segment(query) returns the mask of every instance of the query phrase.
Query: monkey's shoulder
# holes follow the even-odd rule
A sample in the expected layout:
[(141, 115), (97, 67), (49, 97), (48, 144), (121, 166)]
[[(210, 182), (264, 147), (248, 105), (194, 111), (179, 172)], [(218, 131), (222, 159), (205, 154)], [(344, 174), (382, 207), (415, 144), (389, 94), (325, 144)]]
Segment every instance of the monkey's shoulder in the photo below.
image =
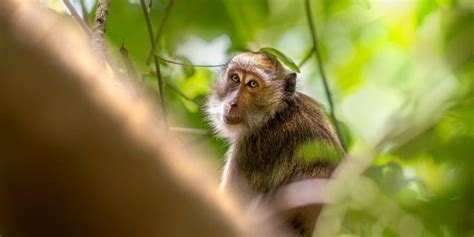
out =
[(294, 96), (299, 103), (303, 103), (308, 105), (312, 107), (316, 107), (320, 109), (321, 108), (321, 104), (311, 97), (301, 92), (296, 92)]
[(333, 142), (334, 138), (334, 134), (327, 118), (322, 108), (321, 104), (303, 93), (297, 92), (291, 99), (286, 102), (286, 106), (283, 110), (276, 114), (273, 120), (266, 129), (270, 132), (284, 133), (293, 139), (300, 137), (303, 139), (307, 139), (318, 138), (327, 139)]
[(269, 160), (265, 157), (292, 157), (295, 151), (303, 144), (313, 141), (338, 146), (339, 144), (335, 135), (324, 113), (321, 108), (320, 104), (308, 96), (301, 93), (296, 93), (291, 100), (286, 101), (285, 108), (279, 111), (263, 126), (249, 135), (245, 136), (238, 146), (245, 156), (254, 157), (262, 157), (262, 159)]
[(322, 105), (318, 102), (309, 96), (300, 92), (296, 92), (294, 96), (295, 105), (298, 107), (298, 111), (300, 114), (304, 114), (313, 115), (312, 119), (313, 118), (318, 119), (322, 119), (327, 120), (327, 119), (322, 109)]

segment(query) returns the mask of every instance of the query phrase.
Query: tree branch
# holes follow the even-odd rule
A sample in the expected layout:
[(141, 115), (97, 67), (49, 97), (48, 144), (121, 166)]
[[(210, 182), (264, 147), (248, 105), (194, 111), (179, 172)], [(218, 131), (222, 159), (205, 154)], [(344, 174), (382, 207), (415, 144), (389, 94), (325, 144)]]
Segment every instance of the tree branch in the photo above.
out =
[(138, 77), (139, 78), (132, 61), (131, 60), (129, 56), (128, 51), (124, 46), (124, 41), (122, 41), (122, 44), (120, 49), (120, 53), (123, 61), (127, 70), (127, 73), (129, 80), (136, 81), (138, 81)]
[(83, 30), (89, 37), (91, 36), (91, 32), (89, 28), (89, 27), (79, 15), (69, 0), (63, 0), (63, 2), (67, 8), (70, 12), (72, 17), (77, 21)]
[[(168, 18), (172, 8), (174, 4), (174, 0), (169, 0), (169, 2), (164, 14), (163, 18), (160, 23), (157, 33), (154, 38), (155, 45), (156, 44), (158, 44), (161, 37), (162, 33), (164, 29), (165, 24)], [(147, 57), (146, 64), (148, 65), (150, 62), (152, 57), (153, 51), (151, 49)], [(151, 2), (151, 0), (150, 0), (150, 4)]]
[(294, 182), (288, 184), (279, 189), (276, 195), (274, 200), (276, 205), (280, 211), (286, 211), (307, 206), (318, 205), (324, 204), (330, 201), (327, 197), (327, 186), (331, 179), (319, 178), (314, 179), (307, 179)]
[(90, 27), (89, 19), (88, 15), (89, 15), (87, 11), (86, 6), (84, 2), (84, 0), (79, 0), (81, 6), (82, 14), (82, 18), (85, 24), (89, 27)]
[(171, 132), (182, 133), (194, 135), (207, 135), (212, 134), (210, 131), (203, 129), (192, 128), (176, 127), (171, 127), (169, 128)]
[(298, 67), (302, 67), (310, 58), (314, 52), (315, 50), (314, 51), (314, 46), (311, 47), (311, 48), (307, 50), (303, 58), (298, 65)]
[(332, 95), (330, 91), (322, 61), (322, 58), (318, 46), (318, 41), (315, 28), (312, 17), (310, 6), (310, 0), (305, 0), (305, 9), (308, 23), (310, 30), (313, 46), (317, 61), (319, 70), (321, 75), (326, 95), (329, 103), (330, 111), (330, 115), (333, 121), (335, 127), (336, 133), (342, 146), (345, 152), (347, 150), (343, 135), (335, 113), (334, 105)]
[(228, 65), (226, 64), (219, 64), (213, 65), (195, 64), (190, 64), (186, 63), (178, 62), (163, 58), (164, 57), (157, 56), (159, 60), (160, 60), (167, 63), (179, 65), (185, 66), (198, 67), (222, 67)]
[(95, 53), (102, 59), (106, 62), (107, 58), (105, 42), (105, 37), (106, 27), (108, 12), (109, 0), (98, 0), (97, 5), (93, 27), (92, 38), (92, 48)]
[[(72, 30), (73, 24), (62, 19), (60, 15), (38, 6), (35, 1), (15, 0), (0, 0), (0, 111), (1, 150), (0, 169), (1, 179), (0, 186), (1, 200), (0, 205), (1, 235), (6, 236), (237, 236), (275, 236), (269, 223), (260, 223), (254, 216), (249, 216), (234, 197), (225, 193), (218, 193), (217, 179), (213, 172), (214, 168), (205, 163), (196, 153), (190, 154), (197, 159), (189, 163), (189, 154), (161, 129), (156, 129), (153, 110), (144, 98), (136, 98), (127, 85), (116, 91), (116, 81), (110, 79), (102, 66), (95, 63), (83, 63), (95, 61), (89, 53), (89, 42)], [(86, 198), (82, 195), (68, 195), (93, 193), (93, 198)], [(24, 149), (23, 144), (30, 144), (32, 149)], [(58, 36), (67, 44), (58, 43)], [(75, 45), (73, 53), (69, 44)], [(24, 194), (32, 195), (25, 198)], [(120, 201), (112, 200), (119, 197)]]
[[(136, 81), (138, 81), (139, 76), (138, 75), (135, 68), (133, 63), (129, 56), (128, 51), (125, 47), (124, 45), (124, 41), (122, 41), (122, 44), (120, 49), (120, 53), (123, 61), (127, 70), (127, 73), (129, 80)], [(173, 85), (165, 81), (165, 85), (177, 94), (184, 99), (189, 101), (197, 105), (197, 106), (201, 106), (202, 105), (195, 100), (191, 98), (186, 95)]]
[(172, 90), (177, 94), (182, 97), (182, 98), (191, 102), (198, 106), (200, 106), (202, 105), (195, 100), (191, 98), (186, 95), (173, 85), (167, 82), (165, 82), (165, 85)]
[(167, 113), (165, 101), (164, 96), (164, 85), (159, 62), (156, 53), (156, 46), (155, 41), (153, 37), (153, 31), (149, 13), (148, 12), (146, 5), (144, 0), (140, 0), (141, 5), (144, 15), (148, 31), (150, 41), (152, 49), (151, 49), (153, 53), (152, 54), (154, 61), (156, 72), (157, 79), (160, 95), (160, 100), (164, 121), (166, 130), (168, 128)]

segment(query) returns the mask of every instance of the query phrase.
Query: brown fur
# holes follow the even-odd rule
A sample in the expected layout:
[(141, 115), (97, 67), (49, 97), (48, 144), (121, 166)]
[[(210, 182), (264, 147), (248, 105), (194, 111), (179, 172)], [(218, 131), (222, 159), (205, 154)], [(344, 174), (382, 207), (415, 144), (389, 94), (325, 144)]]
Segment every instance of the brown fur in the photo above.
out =
[[(268, 83), (257, 96), (247, 96), (239, 106), (245, 106), (246, 119), (260, 117), (261, 122), (251, 127), (251, 121), (245, 121), (240, 125), (227, 125), (217, 116), (210, 116), (215, 126), (227, 128), (237, 134), (227, 134), (231, 142), (222, 179), (222, 188), (235, 190), (246, 195), (250, 195), (250, 198), (262, 195), (271, 199), (274, 193), (284, 185), (304, 179), (313, 178), (328, 178), (342, 156), (343, 152), (337, 138), (332, 130), (326, 117), (319, 104), (308, 96), (294, 91), (296, 75), (286, 70), (274, 59), (263, 54), (255, 53), (246, 53), (237, 56), (231, 61), (223, 76), (217, 81), (215, 89), (224, 89), (214, 93), (209, 100), (208, 107), (217, 106), (217, 102), (228, 103), (228, 94), (238, 89), (229, 88), (229, 83), (227, 72), (231, 72), (235, 68), (241, 69), (243, 67), (250, 72), (258, 71), (260, 78)], [(311, 234), (314, 223), (313, 219), (309, 220), (303, 213), (299, 212), (289, 215), (287, 222), (298, 234), (303, 235)], [(337, 157), (326, 157), (329, 153), (316, 150), (307, 157), (301, 158), (299, 152), (302, 146), (310, 142), (321, 144), (333, 150), (332, 154)], [(262, 76), (262, 72), (269, 72)], [(235, 126), (241, 126), (237, 130)], [(272, 111), (269, 115), (268, 111)]]
[(276, 113), (274, 117), (258, 130), (243, 137), (235, 144), (233, 144), (233, 155), (235, 156), (236, 168), (239, 172), (249, 183), (250, 188), (254, 191), (260, 193), (266, 193), (275, 191), (281, 186), (290, 182), (308, 178), (324, 178), (329, 177), (330, 172), (334, 168), (334, 164), (322, 161), (321, 157), (313, 162), (305, 162), (304, 160), (295, 158), (296, 153), (301, 145), (312, 139), (320, 140), (332, 144), (338, 144), (337, 138), (333, 134), (330, 129), (327, 121), (318, 104), (305, 95), (299, 93), (292, 98), (286, 101), (287, 104), (283, 110)]

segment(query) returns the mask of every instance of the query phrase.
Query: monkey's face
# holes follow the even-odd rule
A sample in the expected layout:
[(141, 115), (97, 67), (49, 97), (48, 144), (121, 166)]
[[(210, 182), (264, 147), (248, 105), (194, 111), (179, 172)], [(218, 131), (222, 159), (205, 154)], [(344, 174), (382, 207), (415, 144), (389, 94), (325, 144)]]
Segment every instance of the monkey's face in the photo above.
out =
[[(280, 75), (288, 75), (288, 71), (282, 68), (277, 61), (262, 54), (254, 53), (244, 53), (233, 58), (226, 69), (221, 74), (220, 78), (217, 80), (207, 104), (207, 112), (213, 124), (219, 135), (229, 138), (240, 135), (244, 132), (255, 129), (269, 119), (282, 107), (284, 96), (288, 95), (286, 88), (287, 81), (286, 77)], [(291, 73), (294, 79), (295, 74)]]
[(222, 96), (223, 103), (222, 108), (223, 109), (222, 116), (223, 122), (229, 125), (240, 125), (238, 124), (250, 125), (252, 119), (257, 119), (256, 116), (259, 109), (264, 109), (261, 99), (264, 95), (266, 87), (265, 81), (253, 73), (254, 72), (247, 71), (241, 68), (231, 68), (227, 73), (225, 80), (226, 80), (224, 90)]

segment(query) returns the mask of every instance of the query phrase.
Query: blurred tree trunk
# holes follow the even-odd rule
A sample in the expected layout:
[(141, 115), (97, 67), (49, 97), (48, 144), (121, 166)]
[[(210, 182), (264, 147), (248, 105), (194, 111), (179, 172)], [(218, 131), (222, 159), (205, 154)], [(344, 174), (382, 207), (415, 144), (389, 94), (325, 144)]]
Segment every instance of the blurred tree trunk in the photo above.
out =
[[(205, 175), (206, 169), (184, 157), (168, 140), (166, 134), (157, 127), (153, 117), (154, 111), (143, 101), (133, 97), (128, 88), (116, 86), (99, 65), (90, 52), (85, 38), (64, 19), (21, 0), (3, 0), (0, 9), (0, 222), (0, 235), (5, 236), (236, 236), (253, 233), (248, 219), (243, 216), (233, 199), (217, 193), (217, 181)], [(261, 226), (259, 230), (263, 236), (265, 229)]]

